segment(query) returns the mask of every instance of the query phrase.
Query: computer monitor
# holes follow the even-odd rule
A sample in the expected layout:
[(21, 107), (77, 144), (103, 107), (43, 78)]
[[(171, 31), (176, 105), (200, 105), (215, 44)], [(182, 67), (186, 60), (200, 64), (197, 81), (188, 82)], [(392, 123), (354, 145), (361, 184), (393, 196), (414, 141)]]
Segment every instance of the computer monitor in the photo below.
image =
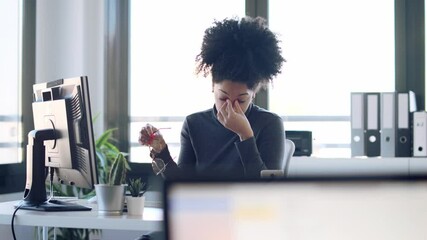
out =
[(427, 178), (361, 178), (280, 179), (261, 181), (166, 181), (164, 195), (164, 219), (166, 239), (170, 240), (217, 239), (225, 240), (280, 239), (298, 239), (302, 240), (315, 239), (427, 239)]
[(34, 84), (33, 89), (33, 109), (34, 129), (28, 134), (27, 157), (27, 176), (24, 197), (20, 208), (44, 211), (60, 211), (91, 210), (90, 207), (67, 203), (56, 200), (47, 199), (46, 188), (46, 180), (51, 178), (53, 182), (84, 188), (93, 189), (98, 180), (96, 158), (90, 102), (88, 80), (86, 76), (73, 78), (61, 79), (49, 82)]

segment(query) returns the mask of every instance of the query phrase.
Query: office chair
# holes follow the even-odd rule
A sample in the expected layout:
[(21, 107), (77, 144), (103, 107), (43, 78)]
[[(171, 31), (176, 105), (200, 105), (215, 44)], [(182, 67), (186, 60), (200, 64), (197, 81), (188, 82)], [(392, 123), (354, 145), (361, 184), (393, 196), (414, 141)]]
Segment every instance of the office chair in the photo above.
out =
[(284, 175), (286, 178), (288, 171), (291, 159), (295, 151), (295, 145), (293, 141), (289, 139), (285, 139), (285, 151), (283, 167), (284, 173)]
[(290, 161), (295, 151), (295, 145), (293, 141), (288, 139), (285, 139), (285, 151), (282, 164), (282, 168), (280, 169), (269, 169), (261, 170), (260, 174), (261, 178), (282, 178), (287, 176), (289, 167)]

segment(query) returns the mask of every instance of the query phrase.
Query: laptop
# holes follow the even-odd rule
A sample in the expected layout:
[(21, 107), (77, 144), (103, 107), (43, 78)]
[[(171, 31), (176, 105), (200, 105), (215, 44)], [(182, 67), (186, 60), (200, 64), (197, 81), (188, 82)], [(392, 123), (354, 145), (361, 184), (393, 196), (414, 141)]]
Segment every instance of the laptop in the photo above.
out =
[(370, 239), (380, 240), (427, 239), (427, 178), (365, 178), (279, 179), (256, 181), (211, 181), (207, 180), (165, 181), (164, 208), (165, 232), (167, 240), (224, 240), (295, 239), (299, 240)]

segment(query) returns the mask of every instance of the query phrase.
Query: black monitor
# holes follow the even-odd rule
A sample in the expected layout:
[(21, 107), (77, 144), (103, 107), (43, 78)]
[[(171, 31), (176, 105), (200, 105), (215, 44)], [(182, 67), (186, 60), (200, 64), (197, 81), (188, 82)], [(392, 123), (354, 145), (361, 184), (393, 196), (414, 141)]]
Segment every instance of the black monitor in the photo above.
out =
[(53, 200), (47, 198), (46, 180), (50, 178), (53, 182), (83, 188), (93, 189), (98, 180), (96, 158), (89, 93), (88, 78), (84, 76), (75, 78), (61, 79), (49, 82), (34, 84), (33, 89), (33, 116), (35, 129), (28, 134), (27, 157), (27, 176), (24, 197), (19, 208), (44, 211), (68, 211), (91, 210), (90, 207)]

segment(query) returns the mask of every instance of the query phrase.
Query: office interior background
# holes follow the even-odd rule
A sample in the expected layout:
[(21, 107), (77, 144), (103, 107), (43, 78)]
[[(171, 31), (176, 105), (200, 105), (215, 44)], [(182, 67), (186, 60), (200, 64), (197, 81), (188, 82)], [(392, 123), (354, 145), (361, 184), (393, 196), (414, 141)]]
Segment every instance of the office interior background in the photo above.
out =
[(350, 157), (350, 93), (358, 91), (414, 91), (417, 96), (418, 110), (424, 110), (425, 94), (425, 0), (312, 0), (306, 1), (284, 0), (223, 0), (207, 1), (185, 0), (181, 1), (169, 0), (150, 1), (140, 0), (98, 0), (94, 1), (74, 0), (62, 1), (48, 0), (32, 1), (0, 0), (0, 27), (3, 31), (0, 41), (0, 63), (2, 88), (0, 116), (0, 193), (23, 191), (25, 181), (25, 147), (27, 143), (27, 134), (32, 128), (32, 87), (33, 83), (86, 75), (89, 79), (92, 110), (96, 138), (106, 129), (116, 128), (115, 137), (121, 150), (130, 153), (129, 159), (144, 174), (151, 174), (150, 160), (147, 147), (140, 147), (137, 141), (139, 129), (148, 122), (160, 128), (174, 156), (178, 156), (180, 129), (185, 116), (193, 112), (213, 107), (210, 79), (194, 75), (195, 57), (199, 52), (204, 31), (216, 19), (221, 20), (227, 17), (260, 16), (266, 18), (271, 29), (279, 35), (285, 62), (281, 73), (266, 90), (257, 95), (255, 103), (282, 116), (286, 130), (305, 130), (313, 132), (313, 157)]

